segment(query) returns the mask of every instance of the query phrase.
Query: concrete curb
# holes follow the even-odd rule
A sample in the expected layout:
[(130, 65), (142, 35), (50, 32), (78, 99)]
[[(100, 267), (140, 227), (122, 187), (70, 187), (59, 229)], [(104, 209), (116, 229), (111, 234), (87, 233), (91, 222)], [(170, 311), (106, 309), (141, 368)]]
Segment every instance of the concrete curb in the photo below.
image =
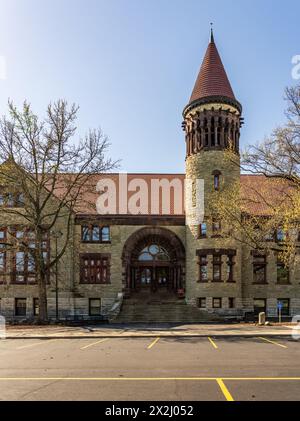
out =
[(244, 334), (217, 334), (213, 333), (201, 334), (162, 334), (158, 333), (145, 334), (127, 335), (97, 335), (89, 336), (91, 335), (73, 336), (12, 336), (6, 337), (6, 340), (11, 339), (37, 339), (41, 340), (60, 339), (93, 339), (116, 338), (158, 338), (156, 337), (165, 338), (181, 338), (185, 337), (196, 338), (207, 337), (209, 336), (215, 338), (257, 338), (260, 336), (275, 338), (281, 338), (292, 337), (291, 332), (283, 333), (262, 333), (264, 332), (253, 334), (254, 333)]

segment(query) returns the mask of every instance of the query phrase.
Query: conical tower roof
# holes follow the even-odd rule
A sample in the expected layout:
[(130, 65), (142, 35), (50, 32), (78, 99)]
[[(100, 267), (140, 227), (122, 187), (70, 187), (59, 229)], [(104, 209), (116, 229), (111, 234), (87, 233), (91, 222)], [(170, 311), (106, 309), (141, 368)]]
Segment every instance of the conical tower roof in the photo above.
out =
[(217, 96), (226, 97), (232, 100), (236, 100), (228, 78), (214, 40), (213, 34), (211, 31), (211, 38), (196, 81), (190, 100), (190, 104), (198, 100), (208, 97)]

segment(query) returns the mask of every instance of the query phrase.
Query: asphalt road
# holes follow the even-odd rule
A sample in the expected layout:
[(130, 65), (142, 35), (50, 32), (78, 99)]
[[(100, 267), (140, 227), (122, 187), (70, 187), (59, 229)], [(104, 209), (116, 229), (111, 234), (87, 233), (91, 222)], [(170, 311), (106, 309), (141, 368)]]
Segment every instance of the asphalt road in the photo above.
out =
[(150, 400), (168, 401), (199, 400), (300, 400), (300, 341), (296, 341), (291, 338), (253, 338), (221, 337), (179, 338), (149, 338), (63, 339), (46, 340), (30, 339), (16, 339), (0, 340), (0, 400), (112, 400), (116, 401), (137, 400), (145, 401)]

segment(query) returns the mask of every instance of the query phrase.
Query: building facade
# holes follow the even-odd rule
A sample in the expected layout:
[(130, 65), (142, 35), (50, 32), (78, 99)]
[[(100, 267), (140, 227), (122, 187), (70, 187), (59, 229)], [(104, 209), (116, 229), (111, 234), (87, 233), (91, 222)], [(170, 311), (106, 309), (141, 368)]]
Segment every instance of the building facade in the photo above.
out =
[[(88, 319), (102, 315), (110, 320), (125, 321), (198, 321), (226, 317), (243, 318), (247, 312), (254, 313), (265, 310), (268, 317), (276, 317), (278, 301), (283, 304), (282, 314), (288, 316), (300, 314), (300, 264), (296, 265), (290, 273), (277, 260), (275, 254), (259, 255), (245, 245), (231, 238), (222, 239), (218, 233), (220, 221), (206, 222), (208, 199), (211, 192), (217, 190), (230, 183), (257, 183), (261, 177), (241, 175), (238, 164), (240, 131), (243, 123), (241, 104), (236, 99), (225, 71), (212, 34), (189, 104), (183, 110), (183, 126), (186, 144), (186, 174), (103, 174), (95, 179), (95, 203), (98, 199), (96, 189), (96, 183), (114, 183), (116, 198), (109, 213), (81, 209), (74, 217), (69, 247), (50, 278), (47, 291), (49, 316), (63, 320), (76, 316)], [(0, 251), (0, 314), (11, 320), (34, 320), (38, 314), (38, 291), (30, 258), (23, 252), (16, 252), (12, 255), (2, 247)], [(29, 236), (22, 228), (22, 222), (12, 218), (1, 222), (0, 233), (0, 244), (8, 242), (12, 226), (18, 236)], [(198, 180), (204, 180), (204, 219), (200, 223), (195, 216), (195, 210), (198, 199), (196, 185)], [(54, 255), (60, 247), (60, 238), (50, 235), (45, 240), (45, 252)], [(227, 161), (225, 152), (229, 145), (235, 150), (237, 163)], [(138, 192), (137, 186), (147, 191), (144, 200)], [(63, 233), (65, 228), (62, 220), (55, 230)], [(164, 205), (162, 198), (165, 192), (170, 197)], [(147, 309), (156, 304), (156, 311), (147, 313)], [(162, 314), (157, 308), (168, 308), (167, 314)], [(185, 198), (183, 187), (188, 179), (190, 188), (185, 185)]]

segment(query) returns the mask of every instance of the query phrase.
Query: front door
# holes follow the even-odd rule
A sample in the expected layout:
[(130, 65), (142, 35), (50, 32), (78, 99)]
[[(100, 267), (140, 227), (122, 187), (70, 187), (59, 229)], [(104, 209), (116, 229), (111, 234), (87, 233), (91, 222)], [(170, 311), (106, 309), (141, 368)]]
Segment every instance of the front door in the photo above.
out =
[(157, 267), (156, 270), (156, 284), (158, 288), (168, 287), (169, 275), (169, 267)]
[(152, 281), (153, 268), (146, 268), (148, 267), (141, 269), (140, 282), (140, 286), (143, 288), (151, 287)]

